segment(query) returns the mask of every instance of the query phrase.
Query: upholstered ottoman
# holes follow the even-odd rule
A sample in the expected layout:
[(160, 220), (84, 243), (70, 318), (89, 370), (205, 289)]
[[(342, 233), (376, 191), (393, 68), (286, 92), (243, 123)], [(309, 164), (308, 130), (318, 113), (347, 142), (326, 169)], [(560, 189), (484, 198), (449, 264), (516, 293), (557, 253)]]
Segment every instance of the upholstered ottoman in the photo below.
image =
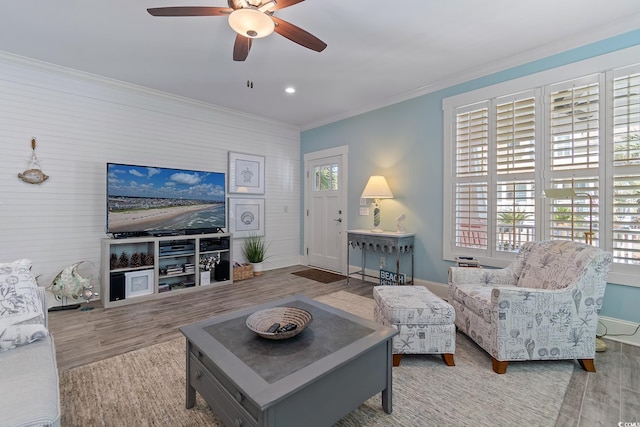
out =
[(376, 322), (398, 329), (399, 333), (393, 339), (393, 366), (399, 366), (402, 354), (441, 354), (445, 363), (450, 366), (454, 366), (455, 341), (456, 333), (454, 322), (455, 314), (453, 307), (422, 286), (375, 286), (373, 292), (375, 305), (374, 310), (374, 318)]

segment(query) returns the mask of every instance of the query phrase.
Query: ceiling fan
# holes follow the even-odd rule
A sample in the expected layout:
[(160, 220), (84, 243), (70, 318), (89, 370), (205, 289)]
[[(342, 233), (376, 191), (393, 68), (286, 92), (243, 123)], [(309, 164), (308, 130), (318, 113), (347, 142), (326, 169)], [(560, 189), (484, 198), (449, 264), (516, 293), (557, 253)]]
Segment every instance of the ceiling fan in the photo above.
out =
[(233, 51), (233, 60), (238, 61), (243, 61), (247, 58), (253, 39), (265, 37), (275, 32), (292, 41), (309, 49), (319, 52), (323, 51), (327, 46), (324, 42), (306, 31), (286, 21), (273, 16), (274, 11), (294, 5), (305, 0), (228, 0), (228, 7), (205, 7), (201, 6), (185, 7), (163, 7), (146, 9), (152, 16), (167, 17), (194, 16), (228, 16), (228, 20), (231, 27), (237, 33)]

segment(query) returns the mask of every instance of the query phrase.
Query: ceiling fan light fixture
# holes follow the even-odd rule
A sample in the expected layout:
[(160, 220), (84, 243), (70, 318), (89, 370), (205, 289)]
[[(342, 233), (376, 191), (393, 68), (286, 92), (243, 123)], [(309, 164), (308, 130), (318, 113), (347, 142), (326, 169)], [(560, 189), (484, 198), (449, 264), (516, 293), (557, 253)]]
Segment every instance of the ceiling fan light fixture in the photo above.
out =
[(235, 32), (245, 37), (254, 38), (261, 38), (270, 35), (275, 30), (275, 25), (272, 19), (266, 14), (258, 10), (250, 8), (241, 8), (233, 11), (229, 17), (229, 24)]

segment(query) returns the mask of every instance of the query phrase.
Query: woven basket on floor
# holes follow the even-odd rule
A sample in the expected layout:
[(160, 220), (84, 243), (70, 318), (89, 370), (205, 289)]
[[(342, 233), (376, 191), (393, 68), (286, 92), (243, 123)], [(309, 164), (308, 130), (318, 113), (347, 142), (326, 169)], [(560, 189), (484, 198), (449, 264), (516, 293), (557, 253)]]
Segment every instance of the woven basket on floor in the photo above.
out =
[(236, 281), (252, 278), (254, 276), (253, 267), (251, 264), (243, 264), (242, 266), (233, 268), (233, 280)]
[[(258, 311), (252, 314), (247, 318), (246, 323), (247, 327), (262, 337), (275, 340), (278, 340), (290, 338), (300, 333), (311, 323), (312, 317), (310, 313), (302, 309), (291, 307), (276, 307)], [(266, 331), (275, 323), (279, 323), (281, 327), (291, 322), (296, 325), (296, 329), (290, 331), (278, 333), (279, 332), (270, 333)]]

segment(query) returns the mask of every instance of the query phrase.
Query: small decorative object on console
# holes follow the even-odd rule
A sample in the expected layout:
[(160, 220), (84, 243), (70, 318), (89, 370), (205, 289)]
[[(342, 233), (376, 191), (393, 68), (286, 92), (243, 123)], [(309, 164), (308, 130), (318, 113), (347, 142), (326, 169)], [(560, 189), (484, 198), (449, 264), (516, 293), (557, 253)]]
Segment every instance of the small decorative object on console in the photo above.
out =
[(247, 318), (246, 323), (247, 327), (260, 336), (269, 339), (278, 340), (290, 338), (299, 334), (311, 323), (312, 317), (310, 313), (305, 310), (293, 307), (276, 307), (258, 311), (252, 314)]
[(85, 289), (92, 289), (90, 282), (90, 277), (86, 278), (81, 276), (77, 269), (81, 264), (86, 262), (93, 265), (90, 261), (80, 261), (64, 268), (53, 280), (51, 284), (46, 289), (50, 291), (57, 299), (63, 302), (62, 306), (49, 309), (52, 311), (57, 311), (53, 309), (64, 309), (79, 308), (78, 303), (67, 307), (66, 302), (63, 298), (71, 298), (75, 300), (85, 297)]
[(214, 270), (216, 266), (220, 263), (221, 258), (219, 253), (211, 255), (201, 255), (199, 262), (201, 271), (209, 271)]
[(93, 309), (93, 307), (89, 306), (90, 301), (95, 297), (99, 297), (98, 293), (94, 292), (93, 287), (94, 289), (93, 284), (92, 286), (84, 287), (82, 293), (82, 298), (86, 300), (87, 304), (87, 305), (82, 308), (81, 311), (89, 311)]
[(136, 252), (132, 254), (129, 263), (130, 263), (130, 267), (135, 268), (142, 266), (141, 265), (141, 263), (140, 254)]
[(406, 233), (406, 229), (403, 224), (403, 222), (406, 218), (406, 214), (404, 213), (403, 213), (397, 218), (396, 223), (397, 233)]
[(129, 260), (128, 255), (124, 252), (122, 252), (119, 258), (118, 263), (118, 268), (127, 268), (129, 264)]

